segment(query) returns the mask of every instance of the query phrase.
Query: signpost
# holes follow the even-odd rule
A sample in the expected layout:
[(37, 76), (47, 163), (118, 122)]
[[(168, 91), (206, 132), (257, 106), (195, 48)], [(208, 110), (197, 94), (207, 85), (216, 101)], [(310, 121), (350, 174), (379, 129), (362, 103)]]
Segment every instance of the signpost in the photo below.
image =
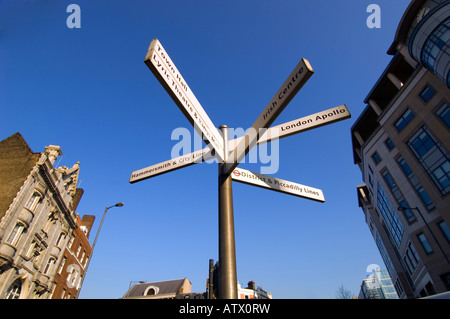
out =
[[(308, 130), (339, 121), (350, 118), (351, 115), (345, 104), (336, 107), (304, 117), (269, 128), (258, 138), (257, 145), (269, 142), (275, 139), (279, 139), (303, 132)], [(134, 183), (188, 166), (210, 160), (215, 157), (215, 151), (208, 146), (203, 149), (154, 165), (132, 172), (130, 178), (129, 182)], [(228, 149), (234, 149), (245, 137), (239, 137), (228, 142)]]
[(322, 190), (261, 174), (251, 172), (237, 167), (252, 147), (328, 124), (351, 117), (347, 107), (343, 105), (276, 126), (270, 127), (274, 121), (314, 72), (308, 61), (304, 59), (300, 61), (251, 127), (244, 136), (228, 141), (228, 127), (224, 125), (220, 127), (221, 133), (216, 128), (192, 92), (184, 79), (158, 40), (154, 39), (151, 43), (145, 58), (146, 64), (208, 146), (201, 150), (132, 172), (128, 182), (133, 183), (140, 181), (188, 166), (215, 158), (219, 160), (218, 182), (219, 200), (219, 277), (218, 297), (222, 299), (237, 299), (237, 283), (232, 184), (231, 180), (320, 202), (326, 202)]
[(240, 168), (236, 168), (232, 173), (232, 179), (238, 182), (263, 188), (296, 196), (320, 202), (325, 202), (323, 191), (319, 189), (299, 184), (270, 176), (265, 175), (256, 173)]

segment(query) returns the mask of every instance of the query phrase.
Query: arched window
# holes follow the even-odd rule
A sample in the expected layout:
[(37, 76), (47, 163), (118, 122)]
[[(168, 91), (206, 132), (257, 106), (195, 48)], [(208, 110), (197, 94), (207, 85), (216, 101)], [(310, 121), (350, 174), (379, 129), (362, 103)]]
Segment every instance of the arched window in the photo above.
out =
[(155, 286), (150, 286), (148, 287), (147, 287), (144, 293), (144, 296), (150, 296), (157, 295), (159, 291), (159, 288)]
[(6, 298), (4, 299), (19, 299), (21, 292), (22, 285), (22, 281), (19, 279), (18, 279), (14, 281), (8, 289), (6, 294)]

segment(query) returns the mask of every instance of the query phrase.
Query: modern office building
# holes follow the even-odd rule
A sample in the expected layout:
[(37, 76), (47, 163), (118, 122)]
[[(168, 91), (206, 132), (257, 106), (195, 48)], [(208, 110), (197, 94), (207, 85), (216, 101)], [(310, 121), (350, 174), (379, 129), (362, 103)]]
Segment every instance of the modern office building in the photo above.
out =
[(417, 298), (450, 290), (450, 107), (449, 73), (450, 65), (450, 1), (413, 0), (401, 19), (393, 43), (387, 53), (394, 56), (364, 101), (367, 105), (352, 127), (351, 132), (354, 162), (360, 168), (364, 184), (357, 186), (358, 201), (377, 246), (400, 298)]
[(375, 269), (373, 273), (363, 280), (358, 298), (359, 299), (399, 299), (398, 295), (390, 277), (388, 272), (385, 270)]
[(60, 147), (52, 145), (45, 147), (45, 151), (41, 153), (33, 152), (19, 132), (0, 142), (0, 299), (47, 299), (52, 297), (53, 292), (57, 285), (57, 269), (63, 259), (66, 247), (72, 237), (73, 231), (78, 228), (75, 211), (82, 194), (82, 190), (76, 187), (79, 173), (79, 163), (74, 164), (71, 168), (54, 166), (57, 157), (62, 154)]

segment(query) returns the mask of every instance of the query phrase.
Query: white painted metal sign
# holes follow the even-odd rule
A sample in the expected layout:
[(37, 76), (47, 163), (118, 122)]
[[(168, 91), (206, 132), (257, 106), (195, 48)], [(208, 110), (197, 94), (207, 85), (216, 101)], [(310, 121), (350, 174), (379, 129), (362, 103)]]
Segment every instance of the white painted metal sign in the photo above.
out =
[[(256, 144), (258, 145), (269, 142), (274, 139), (279, 139), (303, 132), (319, 127), (339, 121), (350, 118), (351, 114), (345, 104), (323, 111), (285, 123), (269, 128), (260, 136)], [(241, 141), (245, 137), (240, 137), (229, 141), (228, 145), (228, 149), (234, 149)]]
[(311, 76), (314, 72), (308, 61), (306, 59), (302, 59), (295, 68), (254, 123), (246, 135), (233, 150), (226, 160), (225, 172), (231, 173), (232, 171), (246, 155), (249, 151), (257, 142), (259, 138), (260, 129), (267, 128), (273, 123), (278, 116), (292, 99)]
[(136, 171), (132, 172), (128, 183), (134, 183), (140, 181), (163, 174), (172, 171), (188, 166), (205, 161), (209, 160), (214, 158), (215, 151), (210, 149), (211, 148), (207, 147), (202, 150), (185, 155), (156, 164)]
[[(314, 128), (333, 123), (342, 120), (350, 118), (351, 115), (345, 104), (336, 107), (304, 117), (269, 128), (261, 135), (257, 142), (258, 145), (269, 142), (274, 139), (279, 139), (306, 131)], [(194, 152), (154, 165), (132, 172), (129, 183), (133, 183), (184, 167), (210, 160), (215, 157), (215, 152), (208, 147), (204, 149)], [(239, 137), (228, 142), (228, 149), (234, 149), (244, 137)]]
[(212, 145), (216, 151), (216, 155), (223, 160), (224, 155), (223, 146), (223, 139), (217, 128), (214, 125), (193, 93), (167, 53), (162, 46), (158, 39), (154, 39), (151, 43), (145, 58), (145, 63), (165, 89), (189, 121), (194, 127), (206, 143)]
[(266, 175), (256, 173), (243, 169), (239, 168), (235, 168), (232, 173), (232, 179), (235, 181), (251, 185), (260, 187), (271, 190), (280, 192), (313, 200), (320, 202), (325, 202), (323, 191), (319, 189), (303, 185)]

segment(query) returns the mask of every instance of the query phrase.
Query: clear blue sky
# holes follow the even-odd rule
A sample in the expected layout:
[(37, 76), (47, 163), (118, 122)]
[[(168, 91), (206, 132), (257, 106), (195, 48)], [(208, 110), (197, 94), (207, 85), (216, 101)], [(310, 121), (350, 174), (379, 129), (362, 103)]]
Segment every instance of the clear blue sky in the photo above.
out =
[[(275, 177), (322, 189), (327, 202), (320, 203), (233, 182), (238, 281), (243, 285), (252, 280), (278, 298), (334, 298), (338, 287), (342, 285), (357, 295), (369, 264), (384, 265), (357, 202), (356, 185), (362, 183), (360, 170), (353, 163), (350, 128), (365, 107), (364, 99), (391, 59), (386, 53), (393, 40), (400, 19), (409, 2), (405, 0), (229, 1), (121, 1), (103, 0), (75, 1), (81, 8), (81, 29), (68, 29), (66, 7), (74, 1), (2, 0), (0, 4), (0, 99), (1, 113), (0, 140), (20, 131), (34, 152), (42, 152), (50, 144), (61, 146), (64, 155), (58, 165), (70, 166), (80, 161), (80, 186), (85, 191), (77, 213), (97, 216), (90, 239), (94, 239), (105, 207), (123, 200), (125, 207), (109, 209), (79, 298), (120, 298), (128, 289), (131, 281), (160, 281), (188, 277), (195, 293), (205, 291), (209, 259), (218, 260), (218, 222), (217, 164), (199, 164), (134, 184), (127, 183), (131, 172), (169, 159), (175, 141), (171, 140), (171, 132), (180, 126), (194, 130), (144, 63), (144, 56), (153, 37), (160, 40), (215, 125), (246, 129), (251, 126), (301, 58), (307, 58), (316, 72), (273, 124), (277, 125), (345, 103), (353, 115), (350, 119), (280, 140), (280, 167)], [(367, 8), (373, 2), (381, 7), (381, 29), (371, 29), (366, 26)], [(244, 163), (240, 167), (258, 172), (261, 164)]]

